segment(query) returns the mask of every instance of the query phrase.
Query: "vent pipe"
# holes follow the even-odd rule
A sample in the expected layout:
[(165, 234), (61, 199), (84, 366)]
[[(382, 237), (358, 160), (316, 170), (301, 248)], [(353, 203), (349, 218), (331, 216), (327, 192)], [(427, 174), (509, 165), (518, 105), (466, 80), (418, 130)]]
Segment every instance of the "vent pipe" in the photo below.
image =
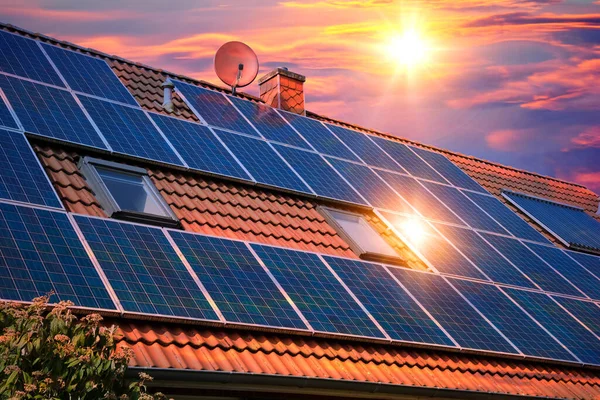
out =
[(174, 112), (174, 105), (172, 100), (173, 90), (175, 86), (174, 85), (170, 78), (167, 78), (163, 84), (162, 83), (162, 87), (164, 91), (164, 98), (163, 103), (162, 105), (164, 110), (170, 113)]

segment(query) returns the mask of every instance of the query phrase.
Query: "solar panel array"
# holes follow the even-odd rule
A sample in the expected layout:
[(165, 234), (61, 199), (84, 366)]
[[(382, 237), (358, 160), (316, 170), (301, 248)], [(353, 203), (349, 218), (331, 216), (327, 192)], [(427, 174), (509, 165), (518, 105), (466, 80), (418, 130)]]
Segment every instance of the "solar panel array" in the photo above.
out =
[(15, 129), (19, 129), (18, 125), (4, 100), (0, 96), (0, 127), (5, 127)]

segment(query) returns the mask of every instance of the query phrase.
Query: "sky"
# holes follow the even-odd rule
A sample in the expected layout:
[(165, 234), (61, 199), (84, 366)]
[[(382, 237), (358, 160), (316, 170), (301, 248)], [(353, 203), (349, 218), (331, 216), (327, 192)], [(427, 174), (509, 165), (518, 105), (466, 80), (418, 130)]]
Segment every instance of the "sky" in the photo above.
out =
[[(432, 145), (578, 183), (600, 193), (600, 0), (364, 0), (263, 0), (202, 1), (198, 0), (56, 0), (52, 1), (0, 0), (0, 20), (11, 24), (170, 71), (220, 84), (213, 70), (213, 56), (220, 45), (231, 40), (241, 40), (256, 50), (261, 66), (259, 76), (281, 65), (306, 76), (305, 91), (307, 110)], [(243, 90), (256, 95), (259, 89), (256, 82)]]

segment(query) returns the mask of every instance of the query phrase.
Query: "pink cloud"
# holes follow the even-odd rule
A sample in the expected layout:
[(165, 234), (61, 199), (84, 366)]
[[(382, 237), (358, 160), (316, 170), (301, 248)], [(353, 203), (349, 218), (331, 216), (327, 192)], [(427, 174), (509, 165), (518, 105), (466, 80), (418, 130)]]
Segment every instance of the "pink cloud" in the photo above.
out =
[(575, 145), (576, 148), (586, 148), (591, 147), (596, 148), (600, 148), (600, 126), (594, 126), (586, 129), (575, 137), (571, 139), (571, 143)]

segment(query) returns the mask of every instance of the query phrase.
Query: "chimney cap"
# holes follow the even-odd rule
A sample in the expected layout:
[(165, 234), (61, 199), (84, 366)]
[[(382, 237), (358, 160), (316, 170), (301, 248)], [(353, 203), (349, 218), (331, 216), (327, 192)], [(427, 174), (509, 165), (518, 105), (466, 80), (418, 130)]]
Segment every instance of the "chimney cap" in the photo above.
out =
[(289, 71), (287, 67), (278, 67), (261, 77), (258, 81), (259, 85), (272, 78), (277, 75), (285, 76), (296, 80), (302, 82), (306, 82), (306, 76)]

